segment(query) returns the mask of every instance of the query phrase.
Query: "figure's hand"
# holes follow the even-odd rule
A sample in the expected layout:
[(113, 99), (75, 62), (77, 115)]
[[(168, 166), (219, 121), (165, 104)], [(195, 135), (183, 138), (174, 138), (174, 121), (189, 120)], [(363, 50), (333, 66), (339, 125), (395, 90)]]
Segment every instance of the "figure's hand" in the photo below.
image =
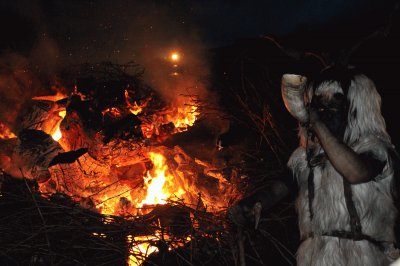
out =
[(228, 213), (230, 218), (237, 226), (244, 227), (250, 223), (254, 224), (254, 228), (257, 229), (260, 219), (262, 210), (266, 211), (274, 206), (285, 197), (289, 194), (289, 188), (284, 182), (280, 181), (276, 181), (270, 186), (262, 189), (242, 199), (237, 203), (234, 206), (230, 207)]
[(240, 205), (240, 204), (233, 206), (229, 208), (228, 213), (230, 220), (238, 226), (241, 227), (245, 227), (250, 222), (254, 222), (254, 229), (257, 229), (261, 217), (262, 205), (260, 202), (256, 202), (251, 208), (245, 205)]

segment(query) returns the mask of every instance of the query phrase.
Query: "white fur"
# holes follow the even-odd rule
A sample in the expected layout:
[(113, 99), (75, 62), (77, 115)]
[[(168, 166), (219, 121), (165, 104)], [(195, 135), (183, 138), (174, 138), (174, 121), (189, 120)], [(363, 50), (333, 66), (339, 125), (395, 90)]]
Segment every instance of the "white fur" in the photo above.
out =
[(400, 266), (400, 259), (397, 260), (393, 263), (389, 266)]
[[(348, 121), (349, 124), (346, 130), (344, 140), (349, 144), (355, 143), (363, 136), (370, 135), (374, 135), (389, 143), (390, 143), (390, 138), (386, 131), (386, 125), (384, 119), (381, 114), (381, 98), (375, 87), (374, 82), (364, 75), (357, 75), (351, 83), (347, 97), (350, 103)], [(350, 115), (354, 112), (357, 113), (355, 118)]]
[[(349, 218), (344, 196), (342, 176), (336, 171), (328, 160), (314, 168), (314, 176), (315, 196), (312, 204), (314, 216), (310, 222), (308, 202), (308, 189), (307, 182), (309, 171), (307, 164), (305, 148), (305, 129), (300, 130), (300, 147), (294, 151), (288, 163), (298, 181), (299, 187), (299, 194), (296, 205), (298, 211), (300, 234), (303, 239), (311, 233), (317, 236), (305, 240), (299, 247), (297, 257), (299, 266), (321, 265), (366, 266), (389, 265), (390, 261), (385, 254), (368, 241), (356, 241), (323, 236), (319, 235), (336, 230), (350, 231)], [(385, 127), (385, 123), (380, 111), (380, 97), (373, 84), (365, 75), (359, 75), (354, 78), (348, 92), (348, 98), (350, 105), (348, 120), (344, 141), (354, 150), (359, 153), (368, 151), (377, 158), (386, 163), (382, 173), (372, 181), (352, 186), (353, 200), (361, 221), (363, 233), (377, 240), (394, 243), (394, 235), (393, 228), (397, 212), (392, 200), (390, 189), (393, 177), (393, 169), (391, 160), (388, 155), (388, 150), (393, 148)], [(337, 82), (323, 83), (314, 93), (328, 97), (342, 91)], [(314, 143), (308, 143), (314, 146), (319, 145)], [(354, 112), (358, 112), (354, 117)]]

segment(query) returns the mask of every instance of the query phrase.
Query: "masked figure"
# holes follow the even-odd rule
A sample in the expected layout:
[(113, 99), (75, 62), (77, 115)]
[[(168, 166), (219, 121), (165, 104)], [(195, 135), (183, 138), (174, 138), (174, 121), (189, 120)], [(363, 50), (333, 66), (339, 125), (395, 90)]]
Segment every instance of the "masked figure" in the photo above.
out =
[(288, 164), (299, 184), (299, 193), (296, 205), (298, 211), (300, 232), (302, 241), (297, 253), (297, 262), (299, 266), (321, 265), (325, 266), (332, 265), (366, 266), (389, 265), (398, 254), (393, 245), (395, 241), (394, 226), (397, 213), (392, 194), (394, 178), (394, 162), (396, 158), (394, 148), (386, 131), (385, 123), (380, 110), (381, 99), (372, 81), (364, 75), (358, 73), (353, 69), (344, 69), (336, 67), (330, 67), (322, 72), (318, 78), (307, 83), (305, 78), (297, 75), (283, 75), (282, 92), (286, 107), (300, 122), (300, 145), (291, 155)]

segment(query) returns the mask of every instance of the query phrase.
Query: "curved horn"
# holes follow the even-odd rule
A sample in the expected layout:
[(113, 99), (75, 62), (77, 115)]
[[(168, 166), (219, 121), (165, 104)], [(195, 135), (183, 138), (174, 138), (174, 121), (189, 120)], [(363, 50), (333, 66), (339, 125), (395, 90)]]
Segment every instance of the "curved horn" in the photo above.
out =
[(299, 122), (306, 123), (308, 120), (308, 113), (304, 101), (304, 91), (306, 86), (307, 78), (303, 76), (294, 74), (285, 74), (282, 76), (281, 91), (283, 100), (286, 108), (292, 116), (294, 116)]

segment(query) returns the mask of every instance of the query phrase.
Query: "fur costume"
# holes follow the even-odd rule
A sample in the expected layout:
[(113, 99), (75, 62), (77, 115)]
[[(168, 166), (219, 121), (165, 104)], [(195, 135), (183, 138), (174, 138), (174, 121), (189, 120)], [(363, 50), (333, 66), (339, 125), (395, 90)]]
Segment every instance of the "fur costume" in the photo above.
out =
[[(384, 163), (383, 171), (371, 181), (359, 184), (351, 184), (352, 200), (360, 220), (363, 234), (384, 245), (385, 249), (380, 249), (373, 241), (348, 239), (329, 235), (331, 231), (351, 231), (349, 214), (344, 193), (343, 177), (337, 172), (326, 157), (322, 148), (311, 140), (307, 140), (306, 128), (300, 127), (300, 146), (294, 151), (289, 160), (288, 164), (299, 184), (299, 194), (296, 204), (299, 217), (299, 225), (302, 242), (297, 253), (297, 262), (299, 266), (309, 266), (313, 265), (324, 266), (372, 266), (389, 265), (391, 261), (387, 253), (395, 240), (394, 225), (397, 214), (393, 201), (391, 190), (394, 174), (390, 150), (395, 150), (387, 133), (385, 123), (380, 110), (381, 99), (372, 81), (364, 75), (355, 75), (349, 84), (347, 93), (343, 92), (341, 83), (333, 80), (320, 83), (317, 88), (310, 88), (307, 93), (309, 100), (315, 95), (330, 97), (335, 93), (340, 93), (346, 95), (349, 104), (347, 122), (343, 141), (357, 153), (368, 153), (378, 160)], [(326, 158), (319, 160), (313, 168), (314, 188), (314, 194), (312, 202), (312, 218), (310, 217), (308, 181), (310, 171), (309, 158), (314, 159), (319, 157)], [(311, 151), (311, 155), (307, 158), (307, 151)]]

